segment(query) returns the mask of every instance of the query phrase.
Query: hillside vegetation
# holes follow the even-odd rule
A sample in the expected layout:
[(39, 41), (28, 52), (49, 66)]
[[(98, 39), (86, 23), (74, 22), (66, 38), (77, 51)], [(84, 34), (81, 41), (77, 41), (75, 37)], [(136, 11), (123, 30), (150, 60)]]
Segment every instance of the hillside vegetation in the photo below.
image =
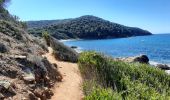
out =
[(43, 39), (37, 38), (31, 35), (29, 35), (25, 29), (26, 27), (24, 23), (20, 21), (17, 20), (14, 16), (10, 15), (6, 9), (4, 7), (5, 2), (10, 0), (0, 0), (0, 100), (45, 100), (50, 99), (53, 94), (51, 88), (58, 79), (61, 76), (56, 67), (56, 65), (50, 63), (46, 58), (42, 57), (42, 55), (46, 53), (48, 49), (46, 43)]
[(155, 68), (145, 64), (133, 63), (127, 63), (119, 61), (114, 61), (110, 58), (104, 56), (100, 54), (93, 52), (84, 52), (80, 54), (79, 63), (79, 67), (83, 77), (84, 77), (84, 90), (85, 96), (86, 94), (85, 100), (169, 100), (170, 98), (170, 76), (163, 71), (157, 68)]
[[(151, 35), (151, 33), (145, 30), (139, 29), (141, 28), (129, 27), (115, 23), (104, 20), (104, 19), (93, 16), (87, 15), (88, 16), (83, 16), (78, 18), (67, 20), (68, 21), (63, 20), (63, 23), (61, 20), (59, 23), (55, 24), (52, 24), (52, 22), (56, 23), (55, 22), (57, 21), (53, 21), (51, 22), (49, 21), (44, 21), (34, 22), (34, 24), (30, 24), (30, 22), (28, 22), (29, 28), (30, 26), (29, 33), (33, 34), (37, 36), (40, 36), (43, 31), (47, 31), (51, 33), (52, 35), (53, 36), (58, 39), (78, 39), (76, 38), (83, 39), (95, 39), (114, 38), (129, 37), (134, 36)], [(44, 23), (46, 22), (47, 26), (46, 25), (42, 25), (45, 27), (40, 28), (41, 26), (37, 28), (36, 24), (37, 25), (40, 23)], [(33, 26), (36, 26), (34, 29)], [(31, 23), (33, 23), (32, 21)]]

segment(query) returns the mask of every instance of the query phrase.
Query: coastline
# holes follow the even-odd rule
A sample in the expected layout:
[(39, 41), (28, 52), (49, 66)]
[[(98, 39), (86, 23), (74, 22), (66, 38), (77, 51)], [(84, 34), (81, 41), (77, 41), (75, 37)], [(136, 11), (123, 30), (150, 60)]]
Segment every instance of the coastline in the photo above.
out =
[[(78, 48), (74, 48), (75, 51), (79, 53), (83, 52), (84, 50), (85, 52), (84, 48), (81, 48), (80, 46), (72, 44), (69, 44), (69, 41), (74, 41), (85, 40), (83, 39), (66, 39), (68, 40), (62, 39), (64, 40), (60, 40), (58, 41), (62, 42), (66, 45), (70, 47), (72, 46), (76, 46)], [(149, 63), (151, 66), (164, 65), (166, 65), (170, 67), (170, 63), (164, 63), (160, 61), (155, 61), (152, 59), (148, 59), (150, 60)], [(165, 70), (166, 73), (170, 74), (170, 70)], [(113, 57), (112, 55), (112, 58), (116, 58), (118, 57)], [(119, 58), (125, 58), (123, 56)], [(131, 57), (133, 56), (128, 56)], [(68, 41), (68, 45), (67, 43)], [(155, 34), (154, 33), (154, 35), (155, 35)], [(64, 43), (64, 42), (65, 42), (66, 43)], [(109, 56), (109, 55), (108, 54), (108, 56)]]
[(62, 42), (73, 41), (84, 40), (82, 39), (62, 39), (58, 41)]

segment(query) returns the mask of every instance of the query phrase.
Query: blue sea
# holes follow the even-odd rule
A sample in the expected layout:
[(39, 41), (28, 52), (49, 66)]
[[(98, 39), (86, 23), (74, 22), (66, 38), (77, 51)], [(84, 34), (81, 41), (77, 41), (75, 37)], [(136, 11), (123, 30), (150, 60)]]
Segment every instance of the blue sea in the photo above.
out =
[(166, 64), (170, 65), (170, 34), (159, 34), (157, 35), (145, 36), (131, 37), (127, 38), (111, 39), (93, 40), (77, 40), (63, 41), (64, 43), (65, 44), (69, 46), (78, 46), (77, 51), (86, 51), (91, 50), (103, 53), (109, 56), (116, 57), (125, 57), (136, 56), (142, 54), (146, 54), (149, 58), (151, 63), (159, 63)]

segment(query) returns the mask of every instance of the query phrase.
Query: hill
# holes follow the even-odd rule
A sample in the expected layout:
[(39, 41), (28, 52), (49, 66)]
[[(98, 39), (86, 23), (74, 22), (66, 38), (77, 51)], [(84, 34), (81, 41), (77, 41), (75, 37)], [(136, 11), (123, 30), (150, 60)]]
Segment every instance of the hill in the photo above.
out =
[[(104, 19), (89, 15), (88, 15), (77, 18), (57, 21), (58, 20), (52, 21), (43, 21), (31, 22), (35, 24), (30, 24), (30, 22), (28, 22), (27, 21), (29, 28), (29, 33), (36, 35), (40, 35), (43, 31), (47, 31), (51, 33), (52, 35), (53, 36), (58, 39), (95, 39), (114, 38), (118, 38), (136, 36), (150, 35), (153, 34), (148, 31), (138, 28), (134, 27), (130, 27), (122, 25), (105, 20)], [(37, 25), (41, 23), (46, 23), (46, 25), (43, 25), (35, 26)]]
[(40, 28), (47, 27), (53, 25), (55, 25), (67, 22), (72, 19), (64, 19), (62, 20), (47, 20), (33, 21), (27, 21), (27, 25), (29, 29), (36, 28)]

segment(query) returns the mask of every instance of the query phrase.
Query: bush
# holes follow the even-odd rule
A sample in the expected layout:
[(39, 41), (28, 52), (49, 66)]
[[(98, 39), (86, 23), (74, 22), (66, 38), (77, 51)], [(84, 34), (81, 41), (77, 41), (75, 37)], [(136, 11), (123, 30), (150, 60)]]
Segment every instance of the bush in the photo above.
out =
[(51, 45), (52, 49), (53, 47), (54, 52), (53, 53), (55, 57), (56, 58), (63, 61), (77, 62), (78, 60), (78, 53), (72, 49), (66, 46), (65, 45), (54, 38), (52, 37), (50, 37)]
[(131, 99), (135, 100), (142, 99), (146, 100), (151, 99), (167, 100), (170, 99), (170, 76), (163, 71), (157, 68), (154, 68), (150, 66), (145, 64), (133, 63), (127, 63), (119, 61), (114, 61), (110, 58), (108, 58), (100, 54), (93, 52), (85, 52), (80, 54), (79, 60), (79, 64), (81, 72), (84, 77), (86, 82), (88, 82), (89, 81), (89, 77), (91, 77), (90, 79), (94, 79), (98, 85), (102, 86), (104, 88), (111, 88), (119, 93), (121, 93), (122, 98), (124, 99), (131, 100)]
[(50, 46), (50, 36), (48, 32), (47, 31), (43, 31), (45, 32), (42, 32), (42, 36), (46, 41), (47, 45)]
[(110, 89), (95, 88), (90, 95), (87, 96), (83, 99), (86, 100), (122, 100), (122, 98), (120, 94), (116, 92), (114, 92)]

